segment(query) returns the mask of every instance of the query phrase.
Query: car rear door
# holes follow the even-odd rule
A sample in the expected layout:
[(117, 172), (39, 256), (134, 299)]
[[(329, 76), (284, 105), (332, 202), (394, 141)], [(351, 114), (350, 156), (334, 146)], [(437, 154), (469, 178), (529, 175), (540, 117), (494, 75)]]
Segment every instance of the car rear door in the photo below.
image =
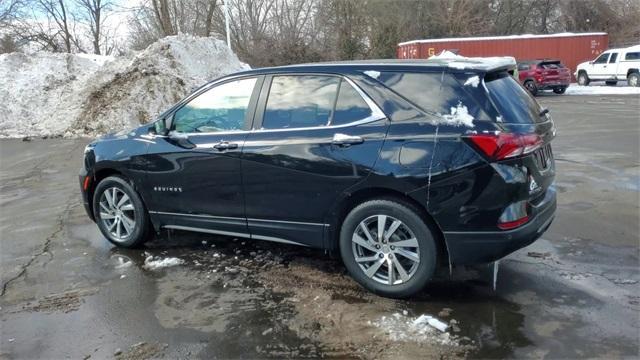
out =
[(278, 74), (266, 77), (257, 107), (253, 130), (247, 137), (243, 151), (243, 175), (246, 211), (249, 229), (253, 238), (296, 243), (321, 248), (327, 226), (325, 219), (329, 208), (343, 192), (366, 177), (374, 165), (383, 142), (388, 122), (381, 110), (354, 84), (345, 77), (322, 74)]
[(147, 207), (156, 224), (169, 228), (200, 231), (239, 236), (247, 234), (241, 174), (241, 151), (249, 130), (262, 79), (254, 76), (226, 81), (201, 90), (192, 96), (167, 117), (171, 124), (170, 136), (149, 136), (150, 141), (149, 150), (145, 158), (149, 188), (153, 195)]

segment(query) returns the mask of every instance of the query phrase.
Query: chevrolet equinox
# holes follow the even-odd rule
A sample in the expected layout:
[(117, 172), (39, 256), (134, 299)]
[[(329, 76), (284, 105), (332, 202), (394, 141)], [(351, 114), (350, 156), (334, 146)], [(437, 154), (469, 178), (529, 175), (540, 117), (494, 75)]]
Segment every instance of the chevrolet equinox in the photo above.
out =
[(364, 287), (383, 296), (406, 297), (424, 288), (437, 267), (492, 262), (535, 241), (549, 226), (555, 215), (554, 161), (550, 143), (555, 136), (555, 126), (547, 109), (542, 109), (533, 97), (507, 73), (516, 67), (512, 58), (475, 59), (474, 58), (419, 60), (387, 60), (308, 64), (251, 70), (226, 76), (204, 85), (160, 115), (156, 120), (133, 130), (105, 136), (87, 145), (79, 181), (86, 211), (109, 241), (121, 247), (138, 247), (162, 229), (175, 229), (309, 246), (339, 253), (351, 276)]

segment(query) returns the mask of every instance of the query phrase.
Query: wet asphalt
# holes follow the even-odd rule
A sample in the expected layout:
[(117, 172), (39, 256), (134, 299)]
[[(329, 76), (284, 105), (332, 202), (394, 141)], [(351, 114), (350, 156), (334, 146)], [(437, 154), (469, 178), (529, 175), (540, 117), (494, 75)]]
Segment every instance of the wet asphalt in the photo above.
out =
[[(304, 357), (381, 358), (414, 357), (529, 358), (640, 357), (640, 248), (639, 244), (640, 194), (640, 99), (636, 96), (545, 96), (538, 100), (551, 110), (559, 134), (553, 145), (557, 171), (558, 209), (556, 220), (540, 240), (500, 261), (496, 291), (492, 289), (493, 267), (455, 268), (452, 276), (443, 273), (419, 295), (409, 300), (389, 300), (366, 293), (350, 280), (340, 262), (319, 251), (271, 243), (177, 232), (164, 234), (140, 250), (117, 249), (108, 243), (84, 213), (79, 194), (77, 175), (86, 140), (0, 140), (0, 359), (45, 358), (116, 358), (120, 359), (173, 358), (261, 358)], [(435, 333), (429, 339), (394, 336), (403, 326), (375, 326), (391, 317), (410, 320), (422, 314), (431, 314), (450, 324), (449, 335)], [(182, 258), (184, 265), (150, 271), (143, 266), (148, 256)]]

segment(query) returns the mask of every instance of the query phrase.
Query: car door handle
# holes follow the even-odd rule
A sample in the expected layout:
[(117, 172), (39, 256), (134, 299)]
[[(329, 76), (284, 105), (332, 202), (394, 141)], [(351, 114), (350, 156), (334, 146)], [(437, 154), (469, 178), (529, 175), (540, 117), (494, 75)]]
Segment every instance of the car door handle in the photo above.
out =
[(226, 141), (222, 141), (218, 143), (217, 142), (214, 146), (213, 144), (213, 148), (219, 151), (229, 150), (232, 149), (236, 149), (238, 148), (238, 144), (236, 143), (230, 143)]
[(337, 133), (333, 136), (332, 143), (334, 145), (336, 145), (342, 147), (347, 147), (351, 145), (353, 145), (360, 144), (364, 142), (363, 138), (359, 136), (352, 136), (344, 134), (338, 133)]

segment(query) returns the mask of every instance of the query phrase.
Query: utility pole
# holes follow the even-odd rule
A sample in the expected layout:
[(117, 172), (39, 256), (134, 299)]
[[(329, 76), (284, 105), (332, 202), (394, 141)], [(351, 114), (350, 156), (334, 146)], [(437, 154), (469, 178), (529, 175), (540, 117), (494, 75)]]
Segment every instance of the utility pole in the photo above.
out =
[(225, 23), (226, 28), (226, 32), (227, 44), (229, 48), (231, 50), (230, 35), (229, 16), (229, 12), (228, 8), (229, 4), (229, 0), (224, 0)]

